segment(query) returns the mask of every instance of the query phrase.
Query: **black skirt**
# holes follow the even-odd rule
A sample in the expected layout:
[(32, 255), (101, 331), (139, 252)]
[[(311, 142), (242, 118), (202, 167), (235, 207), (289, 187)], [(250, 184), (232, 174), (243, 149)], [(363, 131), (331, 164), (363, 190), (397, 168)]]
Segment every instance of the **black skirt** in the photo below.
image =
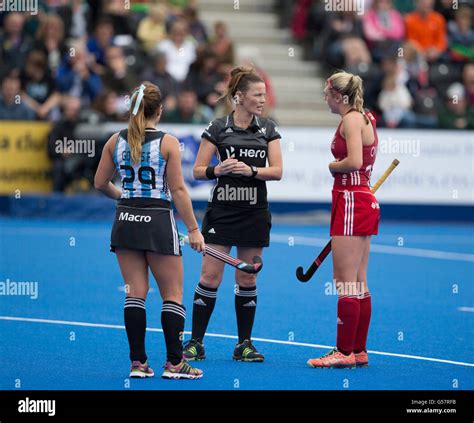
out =
[(268, 208), (249, 209), (214, 205), (210, 203), (205, 213), (202, 224), (202, 233), (206, 243), (230, 246), (260, 248), (269, 246), (271, 223), (271, 214)]
[(168, 201), (156, 199), (136, 198), (138, 199), (126, 199), (120, 200), (117, 206), (115, 220), (112, 228), (111, 237), (110, 251), (115, 252), (116, 248), (122, 248), (145, 251), (150, 251), (165, 255), (170, 255), (181, 256), (181, 249), (178, 232), (171, 205)]

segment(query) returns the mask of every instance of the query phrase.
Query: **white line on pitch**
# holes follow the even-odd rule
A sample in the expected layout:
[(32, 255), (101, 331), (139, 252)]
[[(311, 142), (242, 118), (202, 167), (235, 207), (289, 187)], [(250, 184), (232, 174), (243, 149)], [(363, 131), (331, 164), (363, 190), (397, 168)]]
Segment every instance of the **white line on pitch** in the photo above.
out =
[[(371, 252), (387, 254), (447, 260), (474, 262), (474, 254), (450, 252), (426, 249), (376, 244), (371, 244)], [(102, 233), (109, 234), (111, 230), (106, 230), (102, 228), (93, 229), (89, 228), (74, 227), (68, 228), (49, 228), (24, 227), (20, 228), (2, 228), (1, 233), (9, 232), (16, 235), (22, 234), (31, 235), (33, 234), (38, 235), (44, 234), (50, 236), (74, 236), (77, 232), (82, 236), (87, 236), (96, 237)], [(295, 245), (320, 246), (325, 246), (329, 238), (323, 238), (284, 234), (271, 234), (271, 241), (283, 244), (288, 244), (288, 238), (291, 237), (295, 240)]]
[(474, 307), (458, 307), (458, 311), (465, 312), (474, 312)]
[[(371, 252), (380, 253), (418, 257), (448, 260), (474, 262), (474, 254), (460, 253), (425, 249), (405, 247), (399, 247), (377, 244), (371, 244)], [(294, 245), (318, 246), (322, 247), (326, 245), (329, 239), (318, 238), (314, 237), (296, 236), (281, 234), (271, 235), (271, 241), (281, 243), (287, 244), (290, 237), (293, 238)]]
[[(56, 320), (7, 316), (0, 316), (0, 320), (11, 321), (17, 321), (52, 324), (76, 326), (89, 327), (116, 329), (125, 329), (125, 326), (119, 325), (92, 323), (72, 321)], [(375, 351), (367, 351), (372, 354), (411, 359), (444, 363), (462, 366), (474, 367), (474, 363), (460, 362), (449, 360), (425, 357), (412, 355)], [(334, 347), (327, 345), (315, 344), (289, 341), (277, 340), (253, 337), (252, 339), (255, 341), (294, 346), (299, 346), (313, 348), (329, 349)], [(238, 337), (233, 335), (206, 333), (206, 336), (213, 337), (231, 339), (237, 339)], [(163, 332), (163, 330), (159, 328), (147, 328), (147, 331), (154, 332)], [(184, 334), (190, 334), (191, 332), (185, 330)]]

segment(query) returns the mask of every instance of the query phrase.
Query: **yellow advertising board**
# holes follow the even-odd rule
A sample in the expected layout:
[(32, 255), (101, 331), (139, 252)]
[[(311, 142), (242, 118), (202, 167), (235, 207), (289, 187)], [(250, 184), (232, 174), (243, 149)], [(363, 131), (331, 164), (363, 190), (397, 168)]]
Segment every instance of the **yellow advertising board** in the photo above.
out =
[(47, 141), (48, 135), (51, 130), (51, 124), (47, 122), (13, 121), (0, 121), (0, 194), (13, 195), (17, 189), (23, 192), (44, 192), (51, 191), (52, 187), (51, 172), (51, 162), (48, 157), (47, 152)]

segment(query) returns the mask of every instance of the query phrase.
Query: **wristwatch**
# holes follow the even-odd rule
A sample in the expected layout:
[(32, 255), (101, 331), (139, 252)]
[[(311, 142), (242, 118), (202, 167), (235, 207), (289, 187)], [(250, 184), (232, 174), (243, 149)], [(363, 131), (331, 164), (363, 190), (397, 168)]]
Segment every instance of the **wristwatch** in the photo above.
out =
[(250, 167), (252, 171), (252, 175), (251, 177), (253, 178), (258, 174), (258, 170), (256, 166), (250, 166)]

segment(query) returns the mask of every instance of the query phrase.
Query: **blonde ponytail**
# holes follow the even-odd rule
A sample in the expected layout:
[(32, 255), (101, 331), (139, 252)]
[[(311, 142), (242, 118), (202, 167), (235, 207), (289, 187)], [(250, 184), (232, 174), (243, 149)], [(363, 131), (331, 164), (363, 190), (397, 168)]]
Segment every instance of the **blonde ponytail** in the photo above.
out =
[(151, 83), (146, 81), (133, 91), (131, 98), (130, 107), (131, 112), (129, 120), (127, 137), (129, 146), (131, 153), (131, 159), (133, 164), (139, 164), (141, 160), (142, 145), (145, 135), (146, 120), (156, 116), (161, 106), (161, 93), (158, 87)]
[(364, 112), (364, 102), (363, 98), (364, 94), (363, 87), (363, 82), (360, 76), (345, 72), (337, 72), (330, 77), (327, 81), (331, 89), (346, 97), (348, 104), (358, 111), (363, 114), (365, 122), (370, 123)]
[(136, 115), (131, 114), (128, 129), (128, 142), (131, 153), (131, 159), (133, 164), (138, 164), (140, 160), (142, 148), (142, 143), (144, 138), (145, 132), (145, 126), (146, 126), (144, 113), (144, 109), (143, 104), (139, 106), (139, 109)]

